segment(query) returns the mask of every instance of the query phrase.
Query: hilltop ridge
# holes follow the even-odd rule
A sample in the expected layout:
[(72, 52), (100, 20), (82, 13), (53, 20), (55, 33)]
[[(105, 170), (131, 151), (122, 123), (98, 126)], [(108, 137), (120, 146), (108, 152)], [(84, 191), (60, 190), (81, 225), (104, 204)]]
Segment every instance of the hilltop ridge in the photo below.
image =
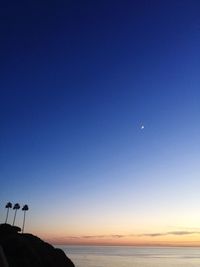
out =
[(0, 246), (1, 256), (0, 263), (3, 262), (4, 266), (15, 267), (71, 267), (75, 267), (73, 263), (65, 254), (61, 249), (54, 248), (53, 246), (45, 242), (36, 236), (29, 234), (25, 234), (21, 233), (21, 228), (7, 224), (0, 224)]

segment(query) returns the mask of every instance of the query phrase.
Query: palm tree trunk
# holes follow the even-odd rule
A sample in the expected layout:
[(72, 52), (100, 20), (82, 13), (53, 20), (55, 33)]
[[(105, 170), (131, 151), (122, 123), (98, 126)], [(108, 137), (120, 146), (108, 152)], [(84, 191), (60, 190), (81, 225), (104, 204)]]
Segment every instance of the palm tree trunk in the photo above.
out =
[(24, 216), (23, 221), (22, 234), (24, 232), (25, 220), (26, 214), (26, 210), (24, 210)]
[(6, 225), (8, 218), (9, 208), (7, 208), (7, 213), (5, 223)]
[(14, 219), (13, 222), (13, 227), (15, 222), (16, 217), (17, 209), (15, 209)]

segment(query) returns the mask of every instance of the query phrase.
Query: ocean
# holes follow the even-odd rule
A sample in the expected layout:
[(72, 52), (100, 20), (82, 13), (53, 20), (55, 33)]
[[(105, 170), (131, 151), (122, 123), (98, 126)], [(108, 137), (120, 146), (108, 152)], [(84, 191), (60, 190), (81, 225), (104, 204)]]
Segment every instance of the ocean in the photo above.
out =
[(184, 247), (142, 247), (120, 246), (55, 246), (62, 249), (66, 254), (74, 263), (76, 267), (180, 267), (200, 267), (200, 248)]

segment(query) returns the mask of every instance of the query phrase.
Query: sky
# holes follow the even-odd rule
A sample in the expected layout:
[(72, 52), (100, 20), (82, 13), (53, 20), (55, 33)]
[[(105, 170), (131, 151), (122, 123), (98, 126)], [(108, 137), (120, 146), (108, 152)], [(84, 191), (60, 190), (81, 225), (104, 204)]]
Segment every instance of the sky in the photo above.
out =
[[(6, 215), (5, 205), (8, 201), (29, 205), (26, 222), (25, 231), (30, 232), (54, 244), (175, 245), (200, 245), (200, 175), (200, 51), (200, 2), (193, 0), (188, 1), (110, 0), (94, 1), (90, 0), (46, 1), (11, 1), (1, 2), (0, 17), (0, 126), (0, 220), (4, 223)], [(17, 212), (16, 225), (22, 226), (23, 215), (22, 211)], [(14, 212), (10, 210), (8, 222), (12, 223)]]

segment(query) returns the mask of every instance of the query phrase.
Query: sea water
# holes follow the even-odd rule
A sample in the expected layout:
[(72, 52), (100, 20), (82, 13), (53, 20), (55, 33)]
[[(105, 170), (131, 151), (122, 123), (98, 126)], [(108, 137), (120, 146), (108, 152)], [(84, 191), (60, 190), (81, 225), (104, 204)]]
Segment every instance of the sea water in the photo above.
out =
[(142, 247), (120, 246), (59, 246), (74, 263), (76, 267), (180, 267), (200, 267), (200, 248), (184, 247), (185, 248), (179, 247)]

